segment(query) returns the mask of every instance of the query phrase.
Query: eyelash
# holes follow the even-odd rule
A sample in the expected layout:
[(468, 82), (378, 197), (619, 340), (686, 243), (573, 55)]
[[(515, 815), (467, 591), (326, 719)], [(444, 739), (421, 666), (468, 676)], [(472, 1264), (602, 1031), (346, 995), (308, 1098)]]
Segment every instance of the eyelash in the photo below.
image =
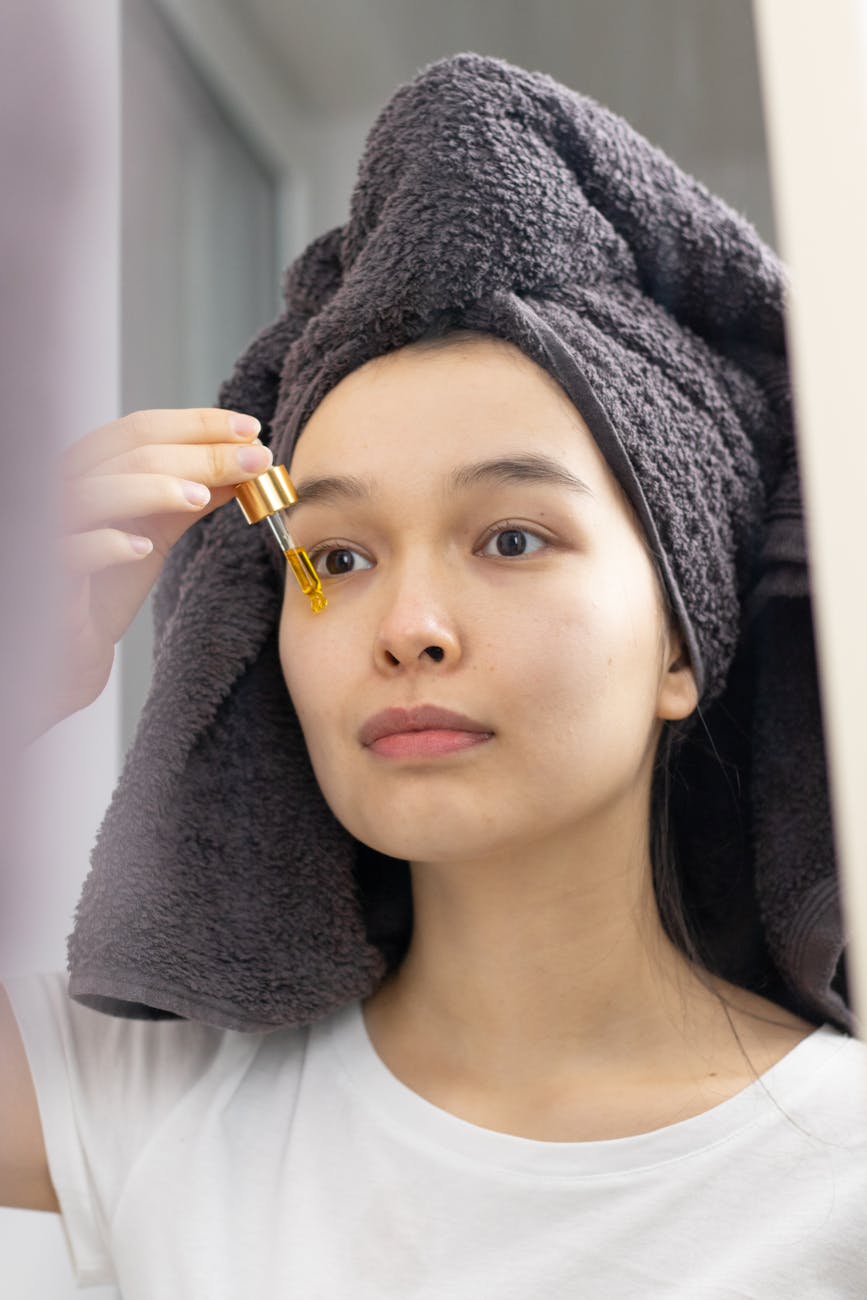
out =
[[(498, 523), (490, 528), (483, 537), (479, 550), (483, 549), (491, 540), (501, 533), (510, 532), (520, 532), (534, 538), (545, 546), (550, 545), (549, 540), (540, 533), (516, 521), (505, 520)], [(315, 568), (318, 559), (334, 551), (348, 551), (354, 554), (362, 554), (356, 548), (325, 541), (310, 549), (308, 553), (311, 562)], [(489, 558), (512, 559), (522, 559), (524, 554), (516, 556), (492, 556)], [(333, 578), (347, 575), (339, 574), (330, 574), (326, 572), (319, 575), (323, 578)]]

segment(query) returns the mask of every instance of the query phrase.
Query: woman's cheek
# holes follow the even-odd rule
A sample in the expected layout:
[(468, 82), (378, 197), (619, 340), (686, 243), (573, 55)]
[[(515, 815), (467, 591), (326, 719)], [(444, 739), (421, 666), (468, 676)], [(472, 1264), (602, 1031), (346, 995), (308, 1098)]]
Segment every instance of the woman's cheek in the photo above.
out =
[[(305, 625), (295, 611), (282, 614), (279, 639), (279, 654), (283, 675), (292, 704), (306, 734), (309, 721), (316, 716), (331, 689), (332, 673), (331, 660), (317, 647), (321, 639), (313, 628)], [(328, 617), (326, 611), (310, 617)]]
[[(364, 719), (352, 717), (351, 704), (354, 693), (348, 678), (350, 664), (346, 654), (351, 654), (345, 639), (323, 629), (308, 628), (297, 629), (293, 641), (293, 651), (284, 653), (281, 657), (287, 687), (304, 734), (308, 750), (314, 762), (331, 766), (335, 755), (353, 739), (351, 732)], [(328, 609), (315, 617), (327, 618)]]

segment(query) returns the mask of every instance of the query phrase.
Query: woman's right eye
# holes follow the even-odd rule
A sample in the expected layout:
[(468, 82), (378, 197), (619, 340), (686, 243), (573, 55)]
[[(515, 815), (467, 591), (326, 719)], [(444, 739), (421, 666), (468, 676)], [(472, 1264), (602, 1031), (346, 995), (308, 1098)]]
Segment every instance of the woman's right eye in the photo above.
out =
[[(372, 563), (358, 551), (349, 547), (316, 547), (308, 554), (312, 565), (320, 577), (337, 576), (366, 568), (373, 568)], [(362, 560), (360, 565), (356, 563), (356, 559)], [(324, 567), (320, 567), (320, 561), (324, 561)]]

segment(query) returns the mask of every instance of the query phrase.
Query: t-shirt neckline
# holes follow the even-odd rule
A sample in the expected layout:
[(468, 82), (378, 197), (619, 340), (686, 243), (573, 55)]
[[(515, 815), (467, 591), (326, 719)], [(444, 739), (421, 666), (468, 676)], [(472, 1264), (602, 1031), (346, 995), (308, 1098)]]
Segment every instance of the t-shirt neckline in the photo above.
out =
[(377, 1053), (367, 1031), (360, 1000), (355, 1000), (312, 1027), (312, 1032), (335, 1057), (344, 1079), (389, 1128), (400, 1129), (409, 1141), (448, 1150), (471, 1161), (529, 1174), (595, 1176), (633, 1171), (685, 1157), (728, 1139), (747, 1126), (759, 1122), (789, 1122), (784, 1112), (787, 1104), (811, 1079), (816, 1070), (848, 1040), (829, 1024), (816, 1028), (754, 1082), (707, 1111), (665, 1127), (640, 1134), (612, 1139), (560, 1142), (528, 1138), (481, 1127), (433, 1104), (398, 1079)]

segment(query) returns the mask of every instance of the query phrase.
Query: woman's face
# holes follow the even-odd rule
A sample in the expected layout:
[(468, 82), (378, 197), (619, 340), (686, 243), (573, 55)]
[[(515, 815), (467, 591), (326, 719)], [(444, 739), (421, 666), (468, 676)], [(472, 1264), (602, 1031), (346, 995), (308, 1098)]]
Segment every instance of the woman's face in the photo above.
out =
[[(552, 378), (509, 342), (483, 337), (432, 349), (408, 347), (374, 360), (343, 379), (314, 411), (294, 451), (290, 471), (302, 501), (291, 511), (292, 534), (320, 572), (328, 609), (315, 615), (291, 577), (286, 584), (280, 628), (280, 660), (318, 782), (334, 814), (353, 836), (385, 854), (413, 862), (485, 856), (572, 828), (638, 795), (651, 767), (662, 718), (687, 716), (696, 704), (690, 669), (666, 672), (681, 644), (666, 626), (653, 567), (619, 487), (576, 409)], [(458, 748), (420, 754), (407, 740), (364, 743), (365, 721), (383, 710), (425, 704), (465, 714), (483, 729)]]

